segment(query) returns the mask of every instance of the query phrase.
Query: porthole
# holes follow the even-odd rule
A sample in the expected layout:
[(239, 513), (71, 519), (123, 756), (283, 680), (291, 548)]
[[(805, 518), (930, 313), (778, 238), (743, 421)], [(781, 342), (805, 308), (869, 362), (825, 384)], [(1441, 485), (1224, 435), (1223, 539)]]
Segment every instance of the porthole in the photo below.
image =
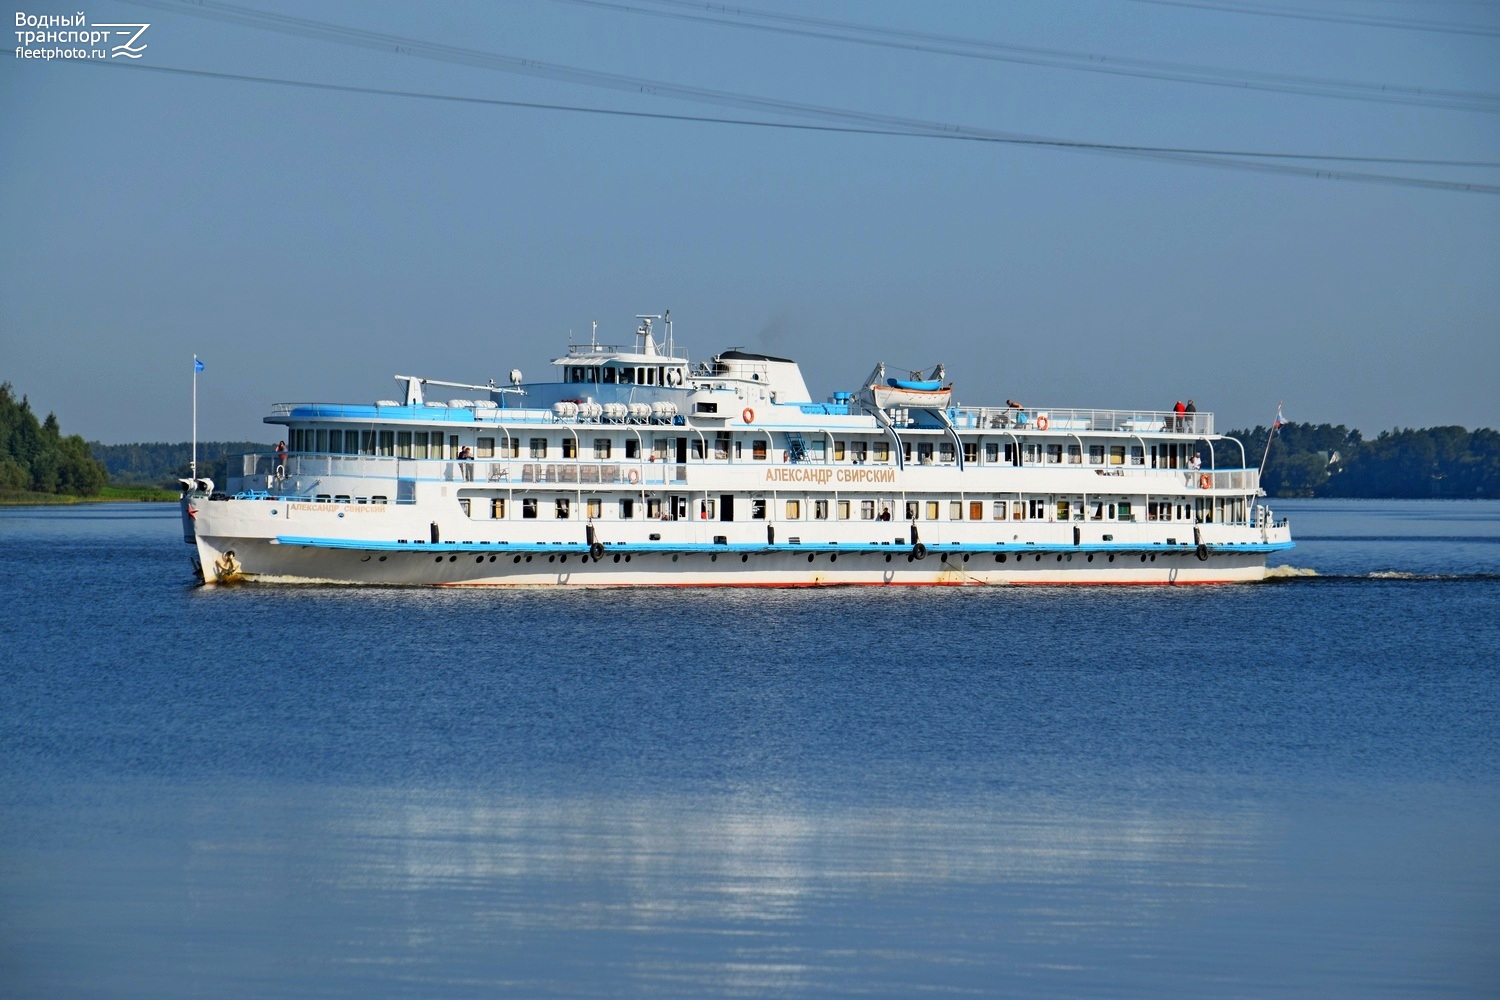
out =
[(995, 560), (999, 563), (1005, 563), (1007, 560), (1007, 554), (1003, 553), (998, 553)]
[(885, 556), (885, 560), (888, 564), (890, 562), (892, 558), (890, 554), (887, 553)]
[(567, 559), (567, 554), (562, 554), (564, 555), (559, 556), (559, 563), (565, 563)]
[(964, 554), (963, 557), (963, 562), (968, 563), (970, 558), (969, 554)]
[(673, 554), (671, 558), (673, 562), (677, 562), (679, 558), (678, 554)]
[(620, 562), (621, 558), (620, 554), (616, 553), (613, 557), (613, 562), (618, 563)]
[(1057, 562), (1062, 562), (1063, 560), (1063, 555), (1059, 554), (1055, 557)]
[(450, 555), (449, 558), (449, 563), (456, 562), (456, 560), (457, 556), (455, 555)]
[(1156, 556), (1153, 552), (1150, 557), (1150, 562), (1155, 562), (1156, 558)]
[(495, 555), (491, 555), (487, 558), (490, 563), (494, 563), (497, 557)]
[(386, 556), (383, 555), (379, 557), (379, 561), (383, 562), (387, 560)]
[(525, 561), (528, 563), (532, 562), (533, 556), (529, 554), (525, 556)]
[(548, 558), (549, 563), (553, 563), (556, 559), (556, 555), (549, 555)]
[(717, 554), (715, 553), (716, 554), (711, 554), (711, 562), (716, 562), (717, 560)]
[(484, 563), (484, 558), (481, 554), (481, 556), (476, 557), (476, 563)]
[(1094, 555), (1090, 553), (1087, 557), (1087, 561), (1091, 563), (1094, 559)]
[(631, 561), (632, 556), (628, 554), (623, 558), (625, 558), (625, 562), (628, 563)]
[(441, 556), (437, 556), (434, 562), (441, 563), (443, 560)]
[(1035, 560), (1036, 562), (1040, 562), (1041, 556), (1039, 553), (1035, 555)]
[(742, 563), (744, 562), (748, 562), (748, 554), (742, 554)]
[(1116, 557), (1112, 552), (1108, 557), (1108, 561), (1112, 563), (1114, 562)]
[(521, 562), (522, 558), (520, 555), (516, 555), (513, 559), (514, 563), (518, 564)]
[(837, 554), (835, 553), (830, 555), (830, 562), (836, 562), (837, 558)]
[(815, 557), (814, 554), (809, 554), (807, 557), (807, 562), (812, 563)]
[(1140, 558), (1141, 562), (1144, 563), (1147, 561), (1147, 556), (1143, 553)]

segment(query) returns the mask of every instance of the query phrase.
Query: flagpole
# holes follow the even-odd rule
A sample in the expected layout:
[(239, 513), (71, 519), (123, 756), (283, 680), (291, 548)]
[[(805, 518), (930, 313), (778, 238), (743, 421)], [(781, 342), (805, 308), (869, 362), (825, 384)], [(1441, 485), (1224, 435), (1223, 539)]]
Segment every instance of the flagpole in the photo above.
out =
[(1259, 478), (1263, 477), (1264, 469), (1268, 459), (1269, 449), (1272, 439), (1279, 428), (1281, 419), (1282, 406), (1284, 401), (1278, 401), (1277, 416), (1270, 431), (1269, 431), (1263, 456), (1258, 475)]
[(190, 467), (190, 477), (197, 479), (196, 444), (196, 384), (199, 364), (198, 357), (195, 353), (194, 356), (192, 395), (192, 447)]

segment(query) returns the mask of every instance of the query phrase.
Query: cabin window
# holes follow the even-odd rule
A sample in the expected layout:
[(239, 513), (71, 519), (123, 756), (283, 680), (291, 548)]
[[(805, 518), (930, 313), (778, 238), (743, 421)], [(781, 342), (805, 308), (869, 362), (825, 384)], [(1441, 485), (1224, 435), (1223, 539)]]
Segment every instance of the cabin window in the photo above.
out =
[(691, 456), (693, 460), (700, 461), (705, 460), (705, 442), (700, 438), (694, 438), (691, 442)]
[(947, 440), (940, 443), (939, 454), (940, 461), (945, 462), (953, 462), (955, 459), (956, 451), (953, 444)]
[(1017, 445), (1013, 442), (1007, 442), (1004, 446), (1004, 463), (1014, 465), (1017, 463)]
[(1050, 444), (1046, 446), (1046, 460), (1047, 464), (1060, 464), (1062, 460), (1063, 448), (1062, 444)]
[(837, 516), (839, 520), (848, 520), (851, 516), (851, 502), (847, 500), (839, 500), (837, 503)]
[(491, 500), (491, 515), (492, 519), (501, 520), (506, 518), (506, 500), (503, 498), (496, 498)]
[(1093, 502), (1091, 512), (1090, 519), (1095, 520), (1102, 520), (1104, 512), (1104, 504), (1101, 502)]
[(875, 519), (875, 500), (862, 500), (860, 503), (860, 520), (871, 520)]
[(522, 515), (523, 519), (536, 519), (538, 516), (538, 502), (536, 498), (523, 498), (522, 503)]
[(607, 459), (611, 457), (611, 447), (612, 443), (609, 438), (596, 438), (593, 442), (593, 457), (596, 459)]
[(379, 455), (386, 457), (392, 457), (394, 454), (395, 442), (395, 436), (393, 431), (387, 431), (383, 430), (379, 432)]
[(826, 461), (827, 449), (827, 445), (824, 440), (820, 439), (809, 443), (809, 453), (811, 460), (821, 463)]
[(333, 454), (340, 454), (343, 450), (343, 434), (342, 430), (333, 430), (329, 432), (329, 438), (328, 451)]
[(1129, 521), (1133, 520), (1131, 503), (1127, 502), (1121, 502), (1117, 504), (1117, 516), (1119, 520), (1125, 521)]
[(859, 464), (867, 463), (868, 459), (868, 443), (863, 441), (856, 441), (851, 443), (850, 453), (852, 461)]
[(982, 520), (984, 517), (984, 505), (982, 501), (969, 501), (969, 520)]
[(571, 503), (569, 498), (557, 498), (555, 501), (555, 519), (570, 519)]
[(652, 461), (662, 462), (666, 461), (668, 443), (667, 439), (658, 438), (653, 440), (652, 457)]
[(1056, 520), (1061, 521), (1066, 521), (1070, 519), (1069, 513), (1070, 507), (1068, 500), (1056, 501)]
[(846, 454), (846, 441), (835, 440), (833, 447), (833, 460), (837, 462), (845, 460)]
[(715, 459), (720, 460), (727, 460), (729, 456), (730, 443), (731, 435), (725, 432), (718, 432), (715, 437), (713, 454)]
[(659, 520), (663, 518), (662, 509), (662, 500), (658, 497), (648, 497), (646, 503), (646, 518), (649, 520)]
[(1131, 446), (1130, 453), (1130, 464), (1140, 466), (1144, 466), (1144, 446)]
[(459, 498), (459, 505), (465, 517), (471, 517), (471, 502), (470, 498)]
[(626, 520), (633, 519), (635, 502), (633, 498), (622, 498), (619, 502), (619, 518)]
[(531, 438), (529, 442), (529, 449), (530, 457), (534, 459), (539, 459), (546, 458), (547, 454), (547, 447), (548, 443), (546, 438)]
[(716, 503), (713, 499), (705, 499), (700, 502), (700, 519), (705, 520), (711, 520), (715, 519)]
[(376, 431), (362, 431), (360, 434), (360, 446), (359, 450), (361, 455), (371, 456), (375, 454)]
[(1038, 499), (1033, 499), (1029, 501), (1029, 517), (1032, 519), (1045, 519), (1047, 515), (1045, 501)]
[(1000, 444), (997, 442), (987, 442), (985, 446), (985, 461), (989, 463), (998, 463), (1000, 455)]
[(493, 458), (495, 453), (495, 438), (491, 437), (478, 437), (476, 440), (476, 457), (483, 459)]
[(424, 432), (413, 432), (412, 453), (411, 457), (415, 459), (426, 459), (428, 456), (428, 435)]
[(328, 449), (328, 431), (325, 429), (320, 429), (315, 432), (315, 451), (319, 453), (326, 453)]
[(799, 520), (801, 517), (801, 503), (797, 500), (787, 500), (785, 503), (785, 518), (789, 520)]
[(396, 457), (409, 460), (412, 456), (412, 432), (408, 431), (398, 431), (396, 434)]
[(889, 442), (883, 441), (877, 441), (873, 447), (873, 453), (874, 461), (879, 462), (889, 462), (890, 458), (890, 447)]
[(637, 459), (639, 456), (639, 442), (632, 438), (627, 438), (625, 442), (625, 455), (626, 459)]
[(994, 520), (1007, 520), (1007, 501), (1001, 500), (995, 500), (992, 505), (992, 516)]
[(1123, 465), (1125, 460), (1125, 447), (1122, 445), (1110, 446), (1110, 465)]
[(933, 460), (933, 445), (929, 442), (922, 442), (917, 444), (917, 454), (919, 464), (931, 464)]
[(1041, 464), (1041, 445), (1032, 443), (1024, 446), (1024, 462), (1027, 464)]
[(587, 518), (591, 520), (598, 519), (602, 516), (602, 500), (598, 498), (589, 498), (586, 503)]
[(765, 498), (754, 498), (751, 502), (751, 519), (764, 520), (766, 517), (767, 504)]
[(823, 499), (813, 501), (813, 518), (816, 520), (827, 520), (829, 512), (828, 500)]
[(767, 444), (765, 440), (761, 439), (757, 439), (753, 444), (752, 456), (755, 461), (764, 461), (767, 457)]
[(575, 438), (567, 437), (562, 440), (562, 457), (565, 459), (575, 459), (578, 457), (577, 452), (577, 442)]
[(1069, 464), (1082, 464), (1082, 450), (1080, 445), (1076, 444), (1070, 444), (1067, 448), (1067, 459)]
[(931, 520), (937, 520), (939, 517), (940, 506), (938, 501), (926, 501), (926, 519)]
[(965, 463), (978, 463), (978, 442), (974, 441), (964, 441), (963, 451)]
[(949, 502), (949, 514), (948, 516), (950, 520), (963, 520), (963, 506), (961, 501), (955, 501)]
[(912, 460), (912, 441), (902, 441), (903, 460), (908, 463)]
[(1089, 445), (1089, 464), (1102, 465), (1104, 462), (1104, 456), (1105, 450), (1103, 445)]
[(743, 442), (739, 440), (735, 440), (733, 443), (733, 456), (734, 460), (740, 460), (743, 456)]
[(912, 521), (917, 519), (919, 515), (919, 503), (916, 501), (907, 501), (905, 505), (905, 519)]

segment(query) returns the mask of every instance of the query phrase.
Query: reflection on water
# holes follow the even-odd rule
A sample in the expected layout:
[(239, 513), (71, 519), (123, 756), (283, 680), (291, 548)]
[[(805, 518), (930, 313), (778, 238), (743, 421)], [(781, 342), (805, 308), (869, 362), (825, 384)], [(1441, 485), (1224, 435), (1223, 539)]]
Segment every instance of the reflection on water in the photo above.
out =
[[(31, 808), (41, 825), (5, 845), (11, 874), (1, 926), (17, 960), (13, 980), (50, 996), (66, 985), (85, 995), (213, 995), (408, 996), (534, 995), (755, 996), (837, 993), (901, 996), (934, 988), (957, 995), (1212, 994), (1230, 982), (1238, 995), (1404, 995), (1438, 987), (1472, 989), (1493, 981), (1500, 853), (1492, 836), (1500, 802), (1458, 804), (1450, 794), (1415, 788), (1390, 801), (1228, 806), (1207, 812), (1061, 799), (990, 797), (908, 806), (826, 808), (753, 796), (574, 798), (273, 787), (208, 790), (115, 787), (70, 790), (51, 807)], [(1377, 904), (1395, 893), (1408, 903), (1399, 913)], [(1404, 871), (1387, 866), (1395, 850), (1408, 861)], [(66, 949), (67, 962), (47, 961), (47, 950)]]

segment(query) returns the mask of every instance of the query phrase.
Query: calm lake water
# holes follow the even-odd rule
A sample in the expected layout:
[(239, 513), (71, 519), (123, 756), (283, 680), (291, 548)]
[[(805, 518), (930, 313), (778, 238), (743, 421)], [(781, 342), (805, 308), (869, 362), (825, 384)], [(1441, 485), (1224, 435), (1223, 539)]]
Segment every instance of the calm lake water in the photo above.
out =
[(1500, 502), (1281, 502), (1299, 540), (1275, 583), (1240, 587), (528, 593), (192, 587), (174, 506), (0, 509), (0, 994), (15, 997), (973, 996), (1468, 996), (1500, 994)]

